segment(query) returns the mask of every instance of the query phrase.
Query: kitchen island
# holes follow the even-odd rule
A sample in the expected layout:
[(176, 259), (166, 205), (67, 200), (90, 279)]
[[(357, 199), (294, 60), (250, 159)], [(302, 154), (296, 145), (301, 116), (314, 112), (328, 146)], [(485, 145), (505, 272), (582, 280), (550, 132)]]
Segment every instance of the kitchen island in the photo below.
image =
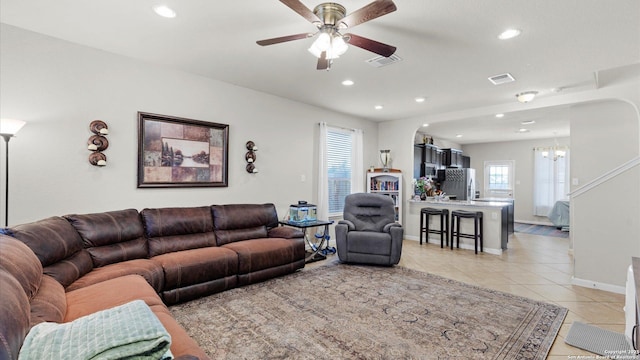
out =
[[(407, 209), (404, 227), (405, 238), (413, 240), (419, 240), (420, 232), (420, 210), (425, 207), (430, 207), (438, 209), (448, 209), (450, 213), (455, 210), (474, 211), (482, 211), (483, 213), (484, 252), (499, 255), (502, 251), (507, 249), (508, 238), (509, 234), (509, 208), (513, 203), (507, 202), (451, 200), (440, 200), (429, 199), (425, 200), (409, 200), (409, 205)], [(473, 239), (464, 238), (460, 237), (460, 248), (474, 250), (474, 245)], [(473, 221), (467, 221), (463, 220), (461, 223), (461, 232), (466, 233), (473, 233)], [(436, 244), (440, 244), (440, 239), (439, 235), (429, 234), (427, 241)], [(437, 218), (432, 216), (430, 219), (430, 228), (439, 228), (439, 222)]]

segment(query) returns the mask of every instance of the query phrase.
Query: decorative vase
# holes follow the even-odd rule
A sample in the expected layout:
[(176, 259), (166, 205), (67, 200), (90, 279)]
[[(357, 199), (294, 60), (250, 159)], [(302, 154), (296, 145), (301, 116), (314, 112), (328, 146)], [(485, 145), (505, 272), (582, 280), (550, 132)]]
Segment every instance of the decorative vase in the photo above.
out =
[(420, 199), (422, 200), (426, 200), (427, 196), (425, 192), (421, 192), (420, 195)]

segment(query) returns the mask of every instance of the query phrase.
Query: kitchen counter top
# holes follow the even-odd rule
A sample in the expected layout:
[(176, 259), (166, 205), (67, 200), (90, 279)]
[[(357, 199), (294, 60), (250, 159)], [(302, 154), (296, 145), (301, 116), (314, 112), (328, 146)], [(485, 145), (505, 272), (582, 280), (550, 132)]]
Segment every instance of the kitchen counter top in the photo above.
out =
[(448, 205), (455, 206), (486, 207), (501, 207), (513, 205), (509, 202), (493, 201), (485, 201), (463, 200), (442, 200), (428, 199), (426, 200), (407, 200), (411, 203), (416, 204), (427, 204)]

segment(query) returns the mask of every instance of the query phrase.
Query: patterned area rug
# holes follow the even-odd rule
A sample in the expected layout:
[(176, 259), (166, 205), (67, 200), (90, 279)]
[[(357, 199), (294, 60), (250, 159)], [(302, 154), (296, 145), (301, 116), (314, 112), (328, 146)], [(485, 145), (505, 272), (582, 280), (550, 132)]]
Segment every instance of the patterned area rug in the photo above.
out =
[(334, 262), (321, 267), (305, 270), (261, 283), (235, 289), (170, 307), (175, 318), (212, 358), (217, 359), (354, 359), (545, 359), (567, 312), (561, 307), (471, 285), (400, 267), (374, 267), (345, 265)]
[(553, 226), (537, 225), (521, 223), (514, 223), (514, 231), (519, 232), (537, 235), (549, 236), (554, 237), (569, 238), (569, 231), (562, 231)]

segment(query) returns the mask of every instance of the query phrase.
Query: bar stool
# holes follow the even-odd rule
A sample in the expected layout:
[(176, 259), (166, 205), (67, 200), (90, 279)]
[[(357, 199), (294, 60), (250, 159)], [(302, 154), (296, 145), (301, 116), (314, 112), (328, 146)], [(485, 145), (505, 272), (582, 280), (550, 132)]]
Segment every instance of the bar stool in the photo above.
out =
[[(426, 237), (426, 243), (428, 243), (428, 233), (440, 234), (441, 242), (441, 248), (443, 247), (445, 240), (448, 247), (449, 243), (449, 237), (448, 233), (449, 223), (449, 209), (439, 209), (426, 207), (421, 209), (420, 224), (420, 244), (422, 244), (423, 234), (424, 233)], [(439, 216), (440, 220), (440, 229), (429, 229), (429, 215)]]
[[(475, 247), (475, 253), (478, 254), (478, 242), (480, 245), (480, 251), (483, 252), (483, 213), (480, 211), (472, 211), (454, 210), (451, 213), (452, 222), (451, 220), (451, 249), (453, 249), (453, 242), (454, 236), (456, 237), (457, 247), (459, 249), (459, 237), (474, 239)], [(460, 233), (460, 221), (464, 218), (470, 218), (474, 220), (474, 234)]]

